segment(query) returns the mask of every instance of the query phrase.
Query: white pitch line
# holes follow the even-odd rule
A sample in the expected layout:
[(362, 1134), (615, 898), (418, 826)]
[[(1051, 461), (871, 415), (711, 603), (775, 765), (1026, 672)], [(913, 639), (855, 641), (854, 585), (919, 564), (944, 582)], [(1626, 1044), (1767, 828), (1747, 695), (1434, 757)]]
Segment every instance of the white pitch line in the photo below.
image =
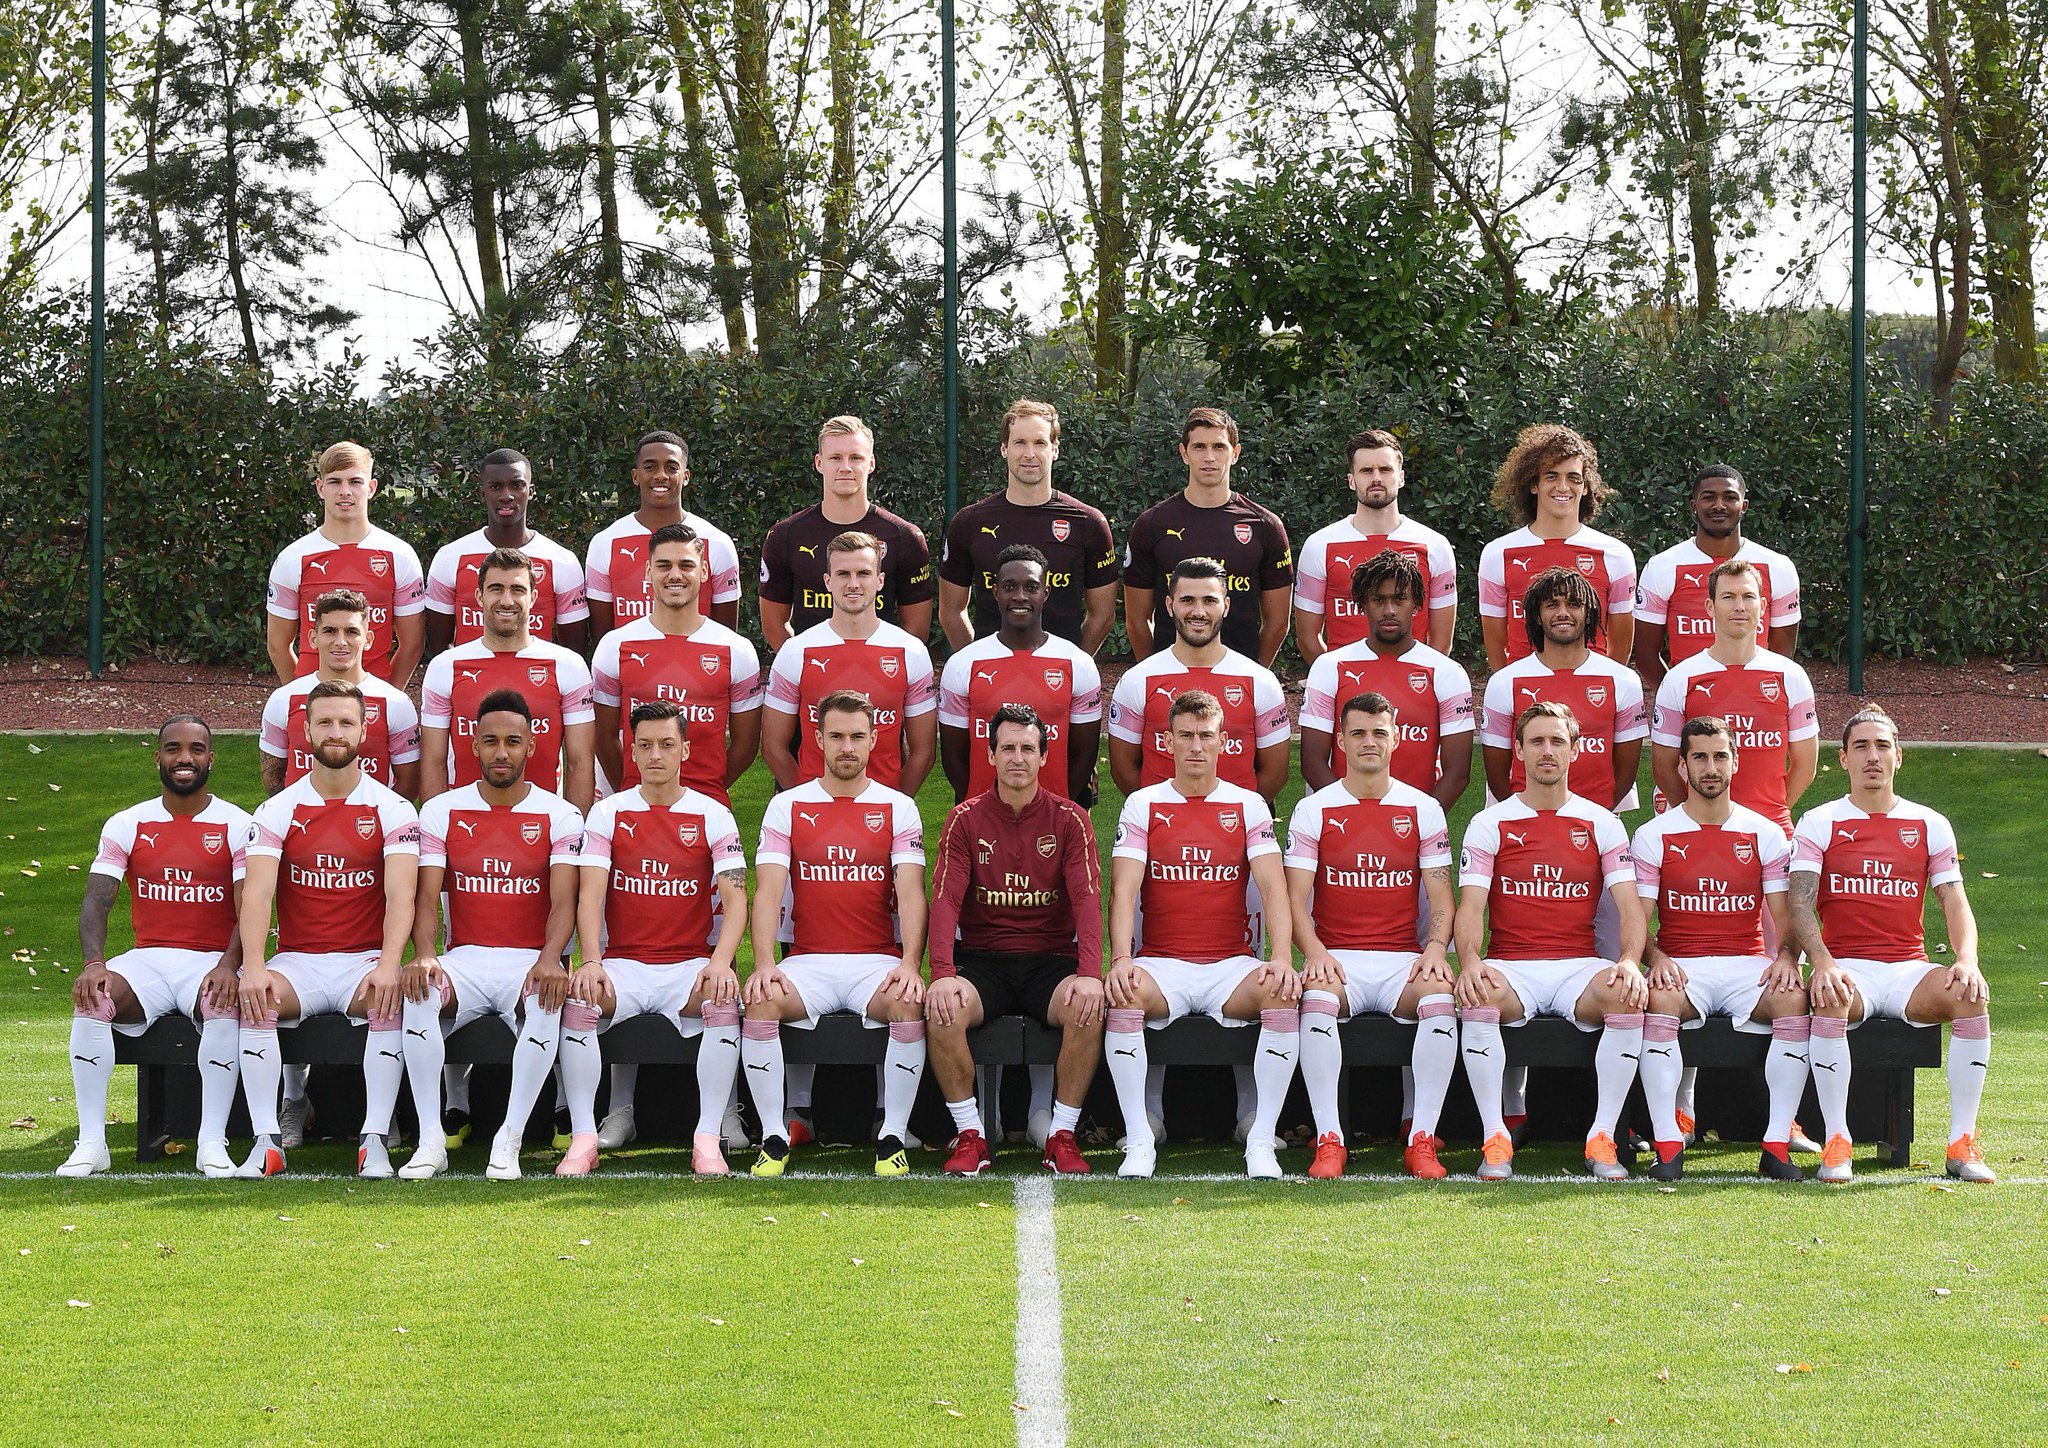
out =
[(1018, 1448), (1063, 1448), (1067, 1440), (1060, 1289), (1057, 1267), (1053, 1180), (1042, 1177), (1019, 1178), (1015, 1187), (1017, 1277), (1018, 1281), (1015, 1339)]
[[(151, 1185), (233, 1183), (235, 1178), (207, 1179), (194, 1172), (115, 1171), (88, 1178), (59, 1178), (51, 1171), (0, 1170), (0, 1182), (83, 1182)], [(1611, 1191), (1645, 1190), (1665, 1185), (1639, 1175), (1622, 1182), (1602, 1182), (1585, 1174), (1521, 1174), (1504, 1183), (1479, 1183), (1476, 1179), (1453, 1176), (1442, 1183), (1446, 1187), (1484, 1187), (1511, 1196), (1517, 1184), (1595, 1188)], [(932, 1173), (893, 1179), (890, 1190), (924, 1188), (950, 1190), (966, 1196), (1008, 1179), (1020, 1190), (1031, 1183), (1051, 1188), (1052, 1178), (987, 1176), (963, 1180)], [(1348, 1185), (1405, 1185), (1419, 1191), (1429, 1189), (1403, 1173), (1352, 1173), (1337, 1181), (1311, 1184), (1303, 1177), (1287, 1177), (1273, 1192), (1290, 1188), (1339, 1193)], [(1940, 1185), (1962, 1187), (1941, 1174), (1886, 1172), (1859, 1176), (1833, 1190), (1877, 1190)], [(1767, 1182), (1747, 1173), (1700, 1173), (1687, 1175), (1677, 1189), (1752, 1187), (1767, 1191), (1784, 1190), (1784, 1184)], [(605, 1170), (580, 1180), (599, 1185), (607, 1181), (710, 1182), (687, 1171)], [(1154, 1187), (1199, 1184), (1252, 1185), (1241, 1172), (1161, 1173), (1148, 1179)], [(777, 1180), (780, 1185), (814, 1182), (852, 1183), (877, 1181), (869, 1171), (821, 1169), (792, 1172)], [(1104, 1175), (1098, 1187), (1095, 1179), (1065, 1178), (1062, 1185), (1081, 1196), (1113, 1186), (1145, 1189), (1144, 1182)], [(282, 1182), (360, 1182), (354, 1172), (291, 1172), (275, 1180)], [(1997, 1187), (2048, 1187), (2048, 1176), (2004, 1176)], [(531, 1183), (555, 1181), (543, 1163), (522, 1179)], [(399, 1193), (434, 1189), (423, 1183), (394, 1181), (392, 1189)], [(484, 1182), (480, 1173), (438, 1178), (450, 1182)], [(757, 1189), (735, 1178), (731, 1189), (738, 1192)]]

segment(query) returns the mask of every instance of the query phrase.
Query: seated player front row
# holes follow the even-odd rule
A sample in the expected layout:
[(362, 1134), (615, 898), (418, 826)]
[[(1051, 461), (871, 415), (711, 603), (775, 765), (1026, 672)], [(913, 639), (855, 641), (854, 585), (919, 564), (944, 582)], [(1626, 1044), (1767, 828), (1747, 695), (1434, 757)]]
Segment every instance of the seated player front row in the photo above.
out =
[[(351, 684), (321, 681), (305, 705), (313, 770), (248, 816), (207, 793), (211, 735), (190, 715), (167, 721), (158, 738), (162, 795), (109, 821), (87, 893), (71, 1046), (82, 1128), (64, 1175), (107, 1169), (104, 1117), (115, 1029), (135, 1033), (173, 1009), (201, 1019), (202, 1119), (197, 1165), (209, 1175), (272, 1176), (286, 1167), (278, 1141), (279, 1023), (329, 1011), (368, 1021), (361, 1175), (393, 1175), (386, 1144), (402, 1080), (423, 1122), (439, 1120), (445, 1031), (488, 1012), (518, 1023), (509, 1108), (486, 1174), (516, 1178), (524, 1125), (558, 1061), (574, 1132), (560, 1175), (596, 1166), (597, 1036), (622, 1016), (656, 1013), (702, 1039), (693, 1168), (724, 1174), (719, 1124), (743, 1068), (764, 1127), (756, 1175), (780, 1175), (789, 1157), (780, 1031), (843, 1009), (888, 1032), (877, 1175), (908, 1171), (903, 1142), (930, 1039), (956, 1136), (946, 1170), (972, 1174), (990, 1165), (965, 1032), (988, 1016), (1022, 1011), (1064, 1031), (1047, 1169), (1087, 1172), (1073, 1132), (1098, 1061), (1105, 1059), (1126, 1121), (1145, 1122), (1146, 1029), (1195, 1013), (1259, 1027), (1248, 1175), (1280, 1176), (1272, 1134), (1298, 1058), (1317, 1122), (1312, 1177), (1342, 1174), (1336, 1021), (1365, 1010), (1418, 1022), (1404, 1163), (1416, 1177), (1443, 1177), (1435, 1124), (1461, 1053), (1484, 1126), (1480, 1178), (1509, 1177), (1514, 1146), (1501, 1117), (1502, 1029), (1550, 1013), (1601, 1032), (1587, 1168), (1616, 1179), (1615, 1123), (1631, 1081), (1644, 1080), (1663, 1180), (1683, 1171), (1675, 1107), (1681, 1026), (1717, 1012), (1774, 1035), (1762, 1175), (1797, 1180), (1787, 1138), (1810, 1069), (1828, 1125), (1822, 1179), (1849, 1177), (1847, 1030), (1870, 1011), (1952, 1026), (1950, 1175), (1988, 1182), (1973, 1122), (1990, 1050), (1986, 994), (1948, 822), (1892, 792), (1902, 757), (1891, 720), (1872, 708), (1850, 719), (1840, 752), (1849, 798), (1808, 812), (1789, 850), (1780, 828), (1728, 799), (1737, 764), (1729, 726), (1705, 717), (1684, 726), (1685, 800), (1629, 841), (1618, 818), (1567, 791), (1578, 726), (1566, 706), (1537, 703), (1517, 717), (1513, 742), (1526, 787), (1477, 815), (1467, 831), (1454, 909), (1446, 819), (1435, 799), (1393, 777), (1396, 709), (1377, 693), (1346, 700), (1336, 723), (1345, 772), (1296, 807), (1285, 857), (1263, 798), (1218, 778), (1224, 709), (1203, 690), (1180, 693), (1167, 720), (1173, 774), (1126, 799), (1113, 848), (1109, 950), (1101, 945), (1099, 868), (1087, 814), (1038, 785), (1047, 730), (1029, 706), (1004, 705), (989, 730), (996, 787), (959, 805), (946, 822), (931, 907), (932, 985), (923, 980), (927, 916), (922, 828), (913, 800), (868, 778), (874, 708), (856, 692), (821, 699), (815, 729), (824, 775), (775, 796), (763, 821), (750, 919), (759, 958), (743, 987), (733, 965), (749, 924), (744, 857), (730, 810), (679, 781), (688, 748), (673, 704), (647, 702), (630, 716), (640, 785), (602, 800), (588, 817), (522, 777), (535, 740), (525, 699), (509, 689), (481, 700), (472, 741), (480, 778), (413, 811), (358, 768), (363, 697)], [(106, 917), (122, 877), (135, 894), (137, 949), (104, 961)], [(1944, 906), (1956, 963), (1928, 964), (1919, 915), (1929, 888)], [(239, 1168), (227, 1156), (226, 1121), (239, 1075), (258, 1140)], [(432, 1130), (397, 1175), (425, 1178), (446, 1169), (446, 1147)], [(1154, 1143), (1144, 1129), (1127, 1138), (1121, 1175), (1151, 1175)], [(565, 964), (573, 936), (605, 947), (572, 973)], [(1614, 946), (1596, 944), (1602, 905), (1612, 906)], [(1660, 929), (1651, 943), (1638, 899), (1654, 900)], [(1794, 941), (1814, 967), (1802, 984)]]

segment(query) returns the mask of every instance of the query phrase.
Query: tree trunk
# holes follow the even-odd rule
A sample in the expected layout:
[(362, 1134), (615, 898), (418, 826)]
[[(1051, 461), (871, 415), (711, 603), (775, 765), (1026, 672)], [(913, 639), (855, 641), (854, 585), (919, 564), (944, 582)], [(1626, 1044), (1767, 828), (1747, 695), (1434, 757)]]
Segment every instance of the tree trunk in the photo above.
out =
[(736, 263), (723, 194), (720, 190), (703, 110), (703, 93), (697, 45), (682, 0), (663, 0), (661, 9), (677, 65), (678, 89), (683, 115), (687, 174), (696, 196), (699, 219), (706, 232), (712, 259), (711, 286), (721, 308), (730, 354), (740, 357), (750, 350), (744, 279)]
[(848, 231), (853, 209), (856, 169), (860, 52), (850, 0), (828, 0), (828, 47), (831, 98), (828, 116), (833, 138), (829, 178), (823, 205), (818, 307), (821, 320), (831, 320), (844, 284), (849, 244)]
[(626, 291), (623, 241), (617, 187), (617, 156), (614, 138), (614, 106), (611, 92), (610, 55), (604, 35), (593, 36), (591, 59), (593, 70), (593, 103), (596, 134), (596, 183), (599, 207), (601, 256), (600, 279), (606, 293), (604, 303), (607, 312), (615, 316), (623, 313)]
[(1683, 154), (1681, 173), (1685, 188), (1686, 225), (1695, 281), (1695, 317), (1703, 323), (1719, 311), (1718, 231), (1713, 204), (1716, 128), (1707, 94), (1708, 39), (1705, 32), (1704, 0), (1667, 0), (1667, 16), (1672, 32)]
[(765, 0), (734, 0), (734, 169), (748, 223), (748, 256), (754, 297), (756, 329), (762, 361), (771, 366), (781, 363), (795, 333), (797, 296), (791, 277), (793, 247), (784, 159), (774, 123), (774, 101), (770, 71), (770, 45), (775, 22)]
[(1408, 81), (1410, 130), (1408, 175), (1410, 197), (1422, 207), (1433, 210), (1436, 204), (1436, 169), (1434, 145), (1420, 143), (1414, 136), (1435, 136), (1436, 124), (1438, 0), (1415, 0), (1413, 20), (1414, 32)]
[(2035, 322), (2030, 189), (2036, 145), (2018, 65), (2017, 48), (2006, 0), (1981, 0), (1970, 7), (1973, 85), (1977, 106), (1976, 157), (1983, 218), (1985, 287), (1990, 300), (1995, 366), (2002, 377), (2033, 380), (2039, 373)]
[(493, 365), (504, 361), (508, 347), (509, 299), (498, 219), (498, 164), (490, 123), (490, 102), (494, 86), (485, 55), (484, 40), (490, 0), (458, 0), (453, 10), (461, 46), (467, 165), (471, 206), (471, 226), (485, 306), (484, 323), (487, 353)]
[(234, 306), (242, 335), (245, 358), (251, 368), (261, 368), (262, 359), (254, 322), (254, 303), (247, 281), (243, 237), (241, 163), (237, 115), (240, 76), (233, 70), (231, 56), (247, 55), (246, 17), (233, 38), (223, 34), (217, 39), (220, 47), (223, 165), (221, 195), (223, 243)]
[(1099, 389), (1120, 395), (1125, 374), (1127, 279), (1130, 248), (1125, 209), (1125, 96), (1126, 0), (1105, 0), (1102, 9), (1103, 58), (1100, 98), (1101, 134), (1096, 231), (1096, 281), (1094, 358)]
[(1943, 184), (1936, 196), (1936, 230), (1937, 284), (1940, 280), (1939, 249), (1944, 238), (1948, 244), (1947, 276), (1949, 296), (1944, 307), (1939, 285), (1936, 292), (1937, 320), (1936, 352), (1931, 371), (1930, 421), (1937, 432), (1946, 433), (1952, 417), (1954, 389), (1967, 344), (1970, 315), (1971, 257), (1974, 241), (1969, 187), (1963, 171), (1959, 138), (1961, 101), (1953, 59), (1949, 0), (1927, 0), (1927, 51), (1938, 101), (1935, 111)]

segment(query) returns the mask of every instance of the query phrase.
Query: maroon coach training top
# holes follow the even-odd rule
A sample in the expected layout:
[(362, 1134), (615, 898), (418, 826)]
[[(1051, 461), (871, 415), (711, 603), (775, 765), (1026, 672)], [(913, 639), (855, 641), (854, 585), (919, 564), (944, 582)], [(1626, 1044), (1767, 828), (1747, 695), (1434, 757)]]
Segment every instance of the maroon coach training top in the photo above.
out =
[(1042, 787), (1021, 813), (1015, 813), (994, 788), (970, 798), (952, 810), (942, 832), (929, 921), (931, 979), (955, 975), (955, 943), (970, 950), (1007, 953), (1076, 953), (1080, 973), (1100, 978), (1103, 960), (1100, 864), (1092, 822), (1080, 806)]

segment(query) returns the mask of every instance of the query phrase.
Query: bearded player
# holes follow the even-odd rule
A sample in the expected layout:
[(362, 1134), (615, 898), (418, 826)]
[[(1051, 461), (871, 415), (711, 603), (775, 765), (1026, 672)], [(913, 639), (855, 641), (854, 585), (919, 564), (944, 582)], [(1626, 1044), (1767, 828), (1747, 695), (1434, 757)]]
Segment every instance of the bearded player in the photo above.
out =
[(306, 695), (317, 682), (332, 681), (353, 684), (364, 693), (366, 718), (364, 741), (359, 758), (362, 770), (410, 800), (419, 793), (421, 743), (417, 708), (405, 691), (366, 671), (362, 665), (369, 645), (369, 604), (359, 592), (343, 589), (325, 593), (313, 604), (316, 671), (297, 677), (272, 692), (265, 703), (259, 740), (265, 794), (273, 794), (310, 771), (312, 760), (305, 719)]
[[(196, 714), (167, 719), (158, 730), (156, 760), (161, 795), (113, 815), (103, 827), (81, 907), (79, 931), (83, 964), (72, 990), (71, 1066), (80, 1124), (76, 1149), (58, 1169), (59, 1176), (86, 1176), (110, 1168), (105, 1126), (116, 1033), (139, 1035), (165, 1013), (183, 1012), (200, 1026), (197, 1066), (201, 1077), (201, 1113), (195, 1165), (207, 1177), (232, 1175), (226, 1135), (238, 1072), (237, 972), (242, 950), (235, 919), (242, 888), (249, 816), (207, 789), (213, 758), (211, 730)], [(109, 960), (106, 954), (108, 920), (119, 885), (125, 878), (131, 894), (134, 946)]]
[(1458, 599), (1455, 555), (1445, 536), (1404, 515), (1399, 501), (1406, 482), (1401, 444), (1391, 432), (1367, 428), (1347, 441), (1347, 484), (1357, 503), (1351, 515), (1312, 533), (1298, 552), (1293, 606), (1294, 636), (1304, 661), (1312, 666), (1322, 653), (1360, 642), (1370, 634), (1372, 625), (1356, 602), (1355, 571), (1367, 560), (1390, 549), (1412, 560), (1423, 583), (1416, 604), (1428, 610), (1424, 634), (1428, 648), (1445, 655), (1453, 645)]

